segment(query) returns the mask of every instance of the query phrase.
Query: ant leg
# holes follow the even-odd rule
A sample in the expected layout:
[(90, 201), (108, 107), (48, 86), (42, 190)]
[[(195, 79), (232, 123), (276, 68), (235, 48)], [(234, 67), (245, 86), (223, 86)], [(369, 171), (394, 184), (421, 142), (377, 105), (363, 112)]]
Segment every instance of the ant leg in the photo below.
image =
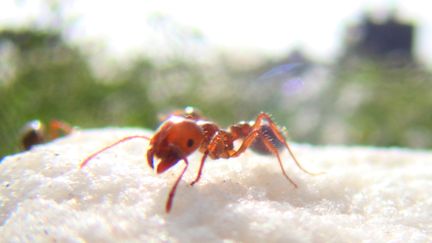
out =
[[(254, 130), (246, 137), (238, 150), (234, 152), (231, 156), (236, 157), (246, 150), (253, 142), (258, 136), (263, 136), (260, 132), (259, 128), (258, 130)], [(284, 168), (279, 154), (277, 150), (274, 146), (269, 140), (265, 139), (263, 139), (264, 143), (266, 146), (277, 158), (283, 174), (286, 179), (296, 188), (298, 187), (296, 183), (287, 175)]]
[(259, 130), (252, 130), (252, 132), (247, 136), (246, 137), (241, 144), (238, 150), (237, 151), (233, 151), (230, 155), (230, 157), (236, 157), (240, 155), (242, 153), (248, 148), (250, 147), (250, 146), (253, 142), (258, 135), (259, 137)]
[(276, 156), (280, 167), (283, 174), (286, 179), (296, 188), (298, 187), (296, 183), (288, 176), (283, 166), (283, 164), (278, 151), (276, 147), (267, 139), (263, 139), (264, 143), (269, 150)]
[(176, 189), (179, 183), (179, 182), (187, 169), (189, 164), (187, 160), (187, 158), (183, 158), (183, 160), (185, 163), (186, 164), (181, 173), (176, 180), (169, 193), (168, 199), (167, 200), (165, 209), (167, 213), (169, 213), (171, 209), (173, 201), (175, 195)]
[[(287, 149), (290, 155), (298, 167), (304, 172), (311, 175), (318, 175), (323, 173), (313, 173), (308, 171), (304, 168), (302, 166), (292, 151), (286, 140), (280, 131), (280, 130), (267, 113), (260, 113), (256, 120), (256, 121), (253, 127), (256, 129), (261, 125), (262, 120), (266, 119), (269, 125), (269, 126), (272, 131), (276, 136), (278, 140), (282, 142)], [(257, 126), (256, 128), (254, 127)]]
[(197, 176), (190, 184), (192, 186), (199, 181), (200, 178), (203, 170), (204, 164), (205, 161), (207, 157), (209, 152), (207, 152), (209, 151), (205, 152), (201, 160), (199, 170)]
[(134, 135), (136, 136), (129, 136), (122, 139), (118, 141), (95, 152), (89, 156), (80, 164), (80, 168), (82, 168), (91, 160), (101, 153), (119, 144), (132, 139), (139, 138), (150, 140), (150, 138), (146, 136), (138, 135)]

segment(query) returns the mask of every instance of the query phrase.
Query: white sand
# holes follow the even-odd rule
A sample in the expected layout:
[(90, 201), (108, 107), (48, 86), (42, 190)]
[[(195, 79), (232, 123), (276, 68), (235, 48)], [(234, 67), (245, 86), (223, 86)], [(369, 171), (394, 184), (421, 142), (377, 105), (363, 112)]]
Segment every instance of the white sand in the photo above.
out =
[(311, 176), (300, 171), (285, 151), (282, 156), (290, 177), (300, 186), (296, 189), (283, 177), (275, 157), (258, 155), (249, 151), (237, 159), (221, 160), (208, 160), (201, 181), (192, 187), (188, 184), (195, 176), (201, 154), (197, 153), (190, 157), (191, 166), (179, 186), (171, 213), (165, 213), (165, 204), (168, 192), (184, 164), (180, 163), (164, 174), (156, 175), (147, 165), (145, 154), (148, 142), (144, 140), (133, 140), (109, 150), (93, 160), (82, 171), (78, 167), (81, 161), (94, 151), (126, 135), (150, 134), (144, 130), (120, 129), (104, 129), (82, 131), (49, 144), (38, 146), (30, 151), (5, 158), (0, 165), (0, 242), (118, 242), (122, 241), (135, 242), (219, 242), (341, 242), (432, 242), (432, 152), (397, 149), (386, 149), (359, 147), (326, 147), (292, 144), (293, 149), (304, 166), (312, 171), (326, 171), (325, 175)]

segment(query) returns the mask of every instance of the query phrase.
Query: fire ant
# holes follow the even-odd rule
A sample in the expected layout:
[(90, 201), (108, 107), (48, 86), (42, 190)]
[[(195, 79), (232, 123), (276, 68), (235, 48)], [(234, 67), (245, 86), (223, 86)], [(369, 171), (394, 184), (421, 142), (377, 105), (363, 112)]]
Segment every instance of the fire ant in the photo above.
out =
[[(171, 188), (167, 199), (165, 209), (168, 214), (171, 209), (176, 190), (179, 183), (189, 165), (188, 156), (197, 150), (203, 153), (200, 163), (199, 169), (196, 178), (189, 184), (192, 186), (200, 180), (206, 159), (209, 157), (213, 159), (217, 159), (222, 158), (226, 159), (236, 157), (240, 155), (247, 149), (251, 147), (254, 141), (258, 141), (264, 145), (266, 150), (276, 156), (283, 175), (296, 189), (298, 186), (286, 173), (281, 160), (278, 149), (266, 132), (271, 131), (271, 135), (287, 149), (297, 166), (304, 172), (315, 176), (316, 174), (309, 172), (301, 166), (289, 146), (280, 130), (267, 113), (261, 112), (254, 121), (249, 123), (243, 122), (230, 126), (228, 130), (223, 130), (216, 124), (203, 118), (201, 114), (191, 107), (187, 107), (184, 111), (177, 111), (170, 115), (165, 117), (165, 121), (161, 124), (155, 133), (152, 137), (142, 136), (139, 135), (126, 137), (96, 152), (89, 156), (81, 163), (80, 168), (83, 168), (88, 162), (101, 153), (121, 143), (131, 139), (142, 138), (150, 141), (146, 156), (148, 164), (152, 169), (155, 167), (154, 158), (155, 156), (159, 161), (155, 169), (157, 174), (163, 173), (180, 161), (184, 160), (185, 166)], [(243, 140), (237, 149), (234, 148), (234, 141)]]
[(30, 150), (31, 147), (38, 144), (41, 144), (59, 137), (70, 134), (74, 129), (68, 124), (64, 122), (57, 120), (50, 120), (48, 127), (48, 132), (43, 123), (39, 120), (32, 120), (25, 124), (21, 132), (21, 145), (22, 149), (26, 150)]
[[(188, 106), (183, 110), (176, 110), (167, 115), (160, 115), (159, 120), (161, 123), (168, 119), (171, 116), (182, 116), (189, 119), (196, 120), (209, 120), (203, 116), (201, 111), (193, 107)], [(260, 128), (263, 137), (266, 137), (279, 151), (285, 145), (277, 139), (275, 134), (272, 130), (267, 124), (263, 124)], [(250, 146), (250, 149), (258, 153), (263, 154), (270, 154), (272, 153), (266, 146), (263, 141), (265, 138), (257, 137)], [(252, 126), (254, 121), (249, 121), (250, 125)], [(243, 121), (239, 123), (244, 123)]]

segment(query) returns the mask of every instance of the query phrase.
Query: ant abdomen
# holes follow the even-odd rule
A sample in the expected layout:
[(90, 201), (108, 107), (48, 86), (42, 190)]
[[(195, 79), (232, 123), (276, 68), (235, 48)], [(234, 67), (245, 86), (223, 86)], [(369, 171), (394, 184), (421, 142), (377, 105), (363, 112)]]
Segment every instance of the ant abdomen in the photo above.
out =
[(29, 150), (32, 146), (46, 142), (45, 141), (45, 129), (43, 124), (38, 120), (33, 120), (27, 123), (26, 123), (21, 132), (21, 147), (25, 150)]

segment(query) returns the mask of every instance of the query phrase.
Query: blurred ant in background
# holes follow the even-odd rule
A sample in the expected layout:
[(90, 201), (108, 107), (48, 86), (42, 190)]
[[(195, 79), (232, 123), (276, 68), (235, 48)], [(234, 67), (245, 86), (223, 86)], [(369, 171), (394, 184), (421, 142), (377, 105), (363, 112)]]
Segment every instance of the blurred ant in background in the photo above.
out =
[[(267, 113), (260, 113), (254, 121), (248, 122), (240, 122), (231, 126), (226, 130), (221, 129), (216, 123), (210, 121), (203, 117), (199, 111), (191, 107), (187, 107), (184, 111), (175, 111), (169, 115), (162, 117), (164, 120), (156, 131), (152, 137), (142, 136), (139, 135), (126, 137), (96, 152), (89, 156), (81, 163), (80, 168), (84, 167), (88, 162), (101, 153), (123, 142), (136, 138), (142, 138), (150, 141), (146, 156), (148, 164), (151, 168), (155, 167), (154, 157), (158, 159), (156, 167), (156, 173), (159, 174), (164, 172), (182, 160), (186, 164), (173, 185), (169, 193), (165, 208), (168, 213), (171, 209), (177, 186), (188, 167), (189, 163), (187, 157), (194, 152), (198, 150), (203, 154), (196, 177), (189, 185), (193, 185), (200, 180), (206, 159), (209, 157), (213, 159), (237, 157), (250, 148), (265, 154), (272, 154), (276, 156), (283, 175), (293, 186), (297, 188), (297, 184), (287, 175), (283, 166), (279, 153), (279, 148), (284, 147), (287, 149), (297, 166), (306, 173), (314, 175), (302, 167), (296, 158), (285, 139), (281, 131)], [(234, 141), (241, 141), (238, 148), (234, 148)]]
[(21, 137), (20, 144), (22, 149), (26, 150), (30, 150), (32, 146), (48, 142), (60, 137), (70, 134), (74, 129), (68, 124), (64, 122), (56, 120), (51, 120), (48, 125), (48, 130), (45, 126), (40, 120), (33, 120), (27, 123), (26, 123), (21, 132)]

